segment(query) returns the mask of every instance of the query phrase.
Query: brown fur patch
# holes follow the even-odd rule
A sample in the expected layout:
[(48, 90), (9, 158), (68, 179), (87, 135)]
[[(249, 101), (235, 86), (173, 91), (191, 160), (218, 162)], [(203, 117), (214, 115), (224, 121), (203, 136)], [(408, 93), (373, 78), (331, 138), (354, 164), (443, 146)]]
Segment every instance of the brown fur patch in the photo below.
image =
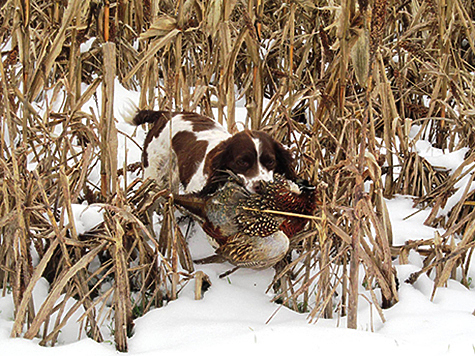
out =
[(216, 127), (216, 125), (215, 121), (208, 117), (194, 113), (183, 113), (182, 116), (183, 120), (188, 121), (192, 123), (193, 131), (196, 132), (210, 130)]
[(137, 125), (137, 126), (142, 124), (147, 123), (155, 124), (156, 122), (164, 120), (168, 121), (174, 114), (168, 111), (163, 111), (145, 110), (141, 110), (136, 113), (136, 114), (133, 119), (133, 124)]
[(172, 138), (172, 146), (178, 158), (178, 163), (180, 179), (181, 183), (186, 187), (189, 183), (192, 177), (196, 172), (199, 164), (204, 158), (208, 144), (209, 142), (197, 140), (194, 133), (186, 131), (180, 131)]
[(227, 171), (230, 171), (236, 174), (241, 174), (248, 178), (253, 178), (259, 174), (257, 153), (254, 142), (252, 140), (250, 131), (246, 130), (238, 133), (217, 145), (214, 149), (209, 152), (206, 158), (204, 172), (208, 177), (206, 187), (203, 191), (207, 193), (215, 191), (221, 183), (225, 181), (228, 174)]
[(209, 179), (215, 172), (229, 170), (237, 174), (243, 174), (248, 177), (252, 177), (258, 173), (257, 160), (257, 153), (249, 131), (244, 131), (238, 133), (217, 145), (214, 149), (209, 152), (206, 158), (205, 167), (205, 174), (209, 175)]

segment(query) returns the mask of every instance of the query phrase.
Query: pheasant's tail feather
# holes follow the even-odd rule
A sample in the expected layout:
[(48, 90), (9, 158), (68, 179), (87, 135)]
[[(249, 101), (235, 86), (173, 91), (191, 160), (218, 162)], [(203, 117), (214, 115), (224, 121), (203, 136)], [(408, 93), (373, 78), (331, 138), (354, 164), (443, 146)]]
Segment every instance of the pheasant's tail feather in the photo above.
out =
[(191, 195), (178, 195), (174, 196), (174, 202), (181, 207), (185, 209), (194, 215), (202, 219), (206, 219), (205, 201), (196, 196)]
[(219, 263), (223, 263), (227, 261), (224, 257), (217, 255), (212, 255), (201, 259), (195, 260), (194, 259), (194, 263), (199, 264), (204, 264)]
[(233, 273), (239, 269), (241, 268), (238, 266), (236, 267), (235, 267), (219, 275), (220, 280), (221, 279), (228, 276)]

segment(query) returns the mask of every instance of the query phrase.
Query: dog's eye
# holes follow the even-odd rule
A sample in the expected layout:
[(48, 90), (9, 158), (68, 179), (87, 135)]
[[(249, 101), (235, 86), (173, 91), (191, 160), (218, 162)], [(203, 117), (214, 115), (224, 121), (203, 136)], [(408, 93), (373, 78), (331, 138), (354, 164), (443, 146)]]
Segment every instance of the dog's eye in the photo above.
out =
[(249, 166), (249, 163), (246, 161), (242, 159), (238, 159), (236, 163), (239, 167), (245, 168)]
[(266, 168), (271, 169), (275, 168), (276, 164), (276, 163), (275, 159), (271, 158), (267, 158), (262, 160), (262, 163)]

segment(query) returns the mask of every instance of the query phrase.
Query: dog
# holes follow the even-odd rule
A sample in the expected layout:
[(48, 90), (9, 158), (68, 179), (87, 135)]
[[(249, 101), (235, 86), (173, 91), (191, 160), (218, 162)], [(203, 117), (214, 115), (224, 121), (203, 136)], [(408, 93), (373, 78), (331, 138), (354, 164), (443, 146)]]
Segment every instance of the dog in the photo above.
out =
[(127, 121), (132, 124), (139, 125), (146, 123), (153, 124), (144, 141), (142, 159), (145, 178), (154, 178), (161, 189), (169, 188), (174, 193), (182, 192), (186, 194), (209, 194), (214, 192), (225, 183), (230, 171), (241, 178), (248, 189), (253, 192), (259, 181), (271, 181), (275, 173), (281, 174), (286, 178), (292, 180), (296, 179), (292, 154), (266, 132), (246, 130), (231, 135), (219, 124), (210, 118), (196, 113), (143, 110), (139, 110)]

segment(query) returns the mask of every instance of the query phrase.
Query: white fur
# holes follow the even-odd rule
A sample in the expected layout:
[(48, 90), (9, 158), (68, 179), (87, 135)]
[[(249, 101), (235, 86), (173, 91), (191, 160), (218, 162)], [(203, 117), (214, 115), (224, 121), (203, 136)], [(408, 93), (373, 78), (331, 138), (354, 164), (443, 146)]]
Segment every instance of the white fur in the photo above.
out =
[(121, 116), (126, 123), (133, 125), (133, 120), (135, 116), (139, 110), (136, 104), (129, 98), (127, 98), (126, 100), (125, 98), (125, 103), (121, 109), (119, 109), (119, 116)]
[(177, 119), (167, 123), (158, 137), (154, 138), (149, 144), (147, 148), (148, 162), (148, 168), (147, 166), (144, 173), (145, 179), (150, 177), (160, 181), (167, 181), (166, 177), (176, 164), (174, 155), (172, 151), (170, 142), (171, 142), (170, 138), (178, 132), (191, 130), (191, 123), (183, 120), (177, 117)]
[(254, 187), (256, 182), (261, 181), (273, 181), (273, 171), (270, 171), (262, 165), (260, 161), (261, 151), (261, 143), (259, 139), (253, 138), (252, 140), (254, 144), (257, 153), (258, 175), (250, 179), (246, 179), (243, 175), (239, 175), (243, 178), (247, 189), (254, 193)]
[[(148, 160), (149, 165), (145, 170), (145, 178), (151, 177), (157, 179), (159, 182), (162, 177), (167, 182), (166, 176), (170, 169), (177, 169), (176, 164), (174, 154), (171, 149), (170, 138), (182, 131), (192, 131), (192, 122), (182, 119), (182, 115), (178, 115), (166, 124), (160, 135), (152, 140), (147, 148)], [(206, 155), (221, 142), (232, 136), (222, 127), (217, 125), (214, 129), (194, 133), (198, 140), (208, 141)], [(207, 180), (207, 176), (203, 173), (204, 165), (204, 160), (198, 163), (199, 165), (196, 173), (195, 173), (184, 191), (186, 193), (192, 193), (200, 191), (204, 186)]]

